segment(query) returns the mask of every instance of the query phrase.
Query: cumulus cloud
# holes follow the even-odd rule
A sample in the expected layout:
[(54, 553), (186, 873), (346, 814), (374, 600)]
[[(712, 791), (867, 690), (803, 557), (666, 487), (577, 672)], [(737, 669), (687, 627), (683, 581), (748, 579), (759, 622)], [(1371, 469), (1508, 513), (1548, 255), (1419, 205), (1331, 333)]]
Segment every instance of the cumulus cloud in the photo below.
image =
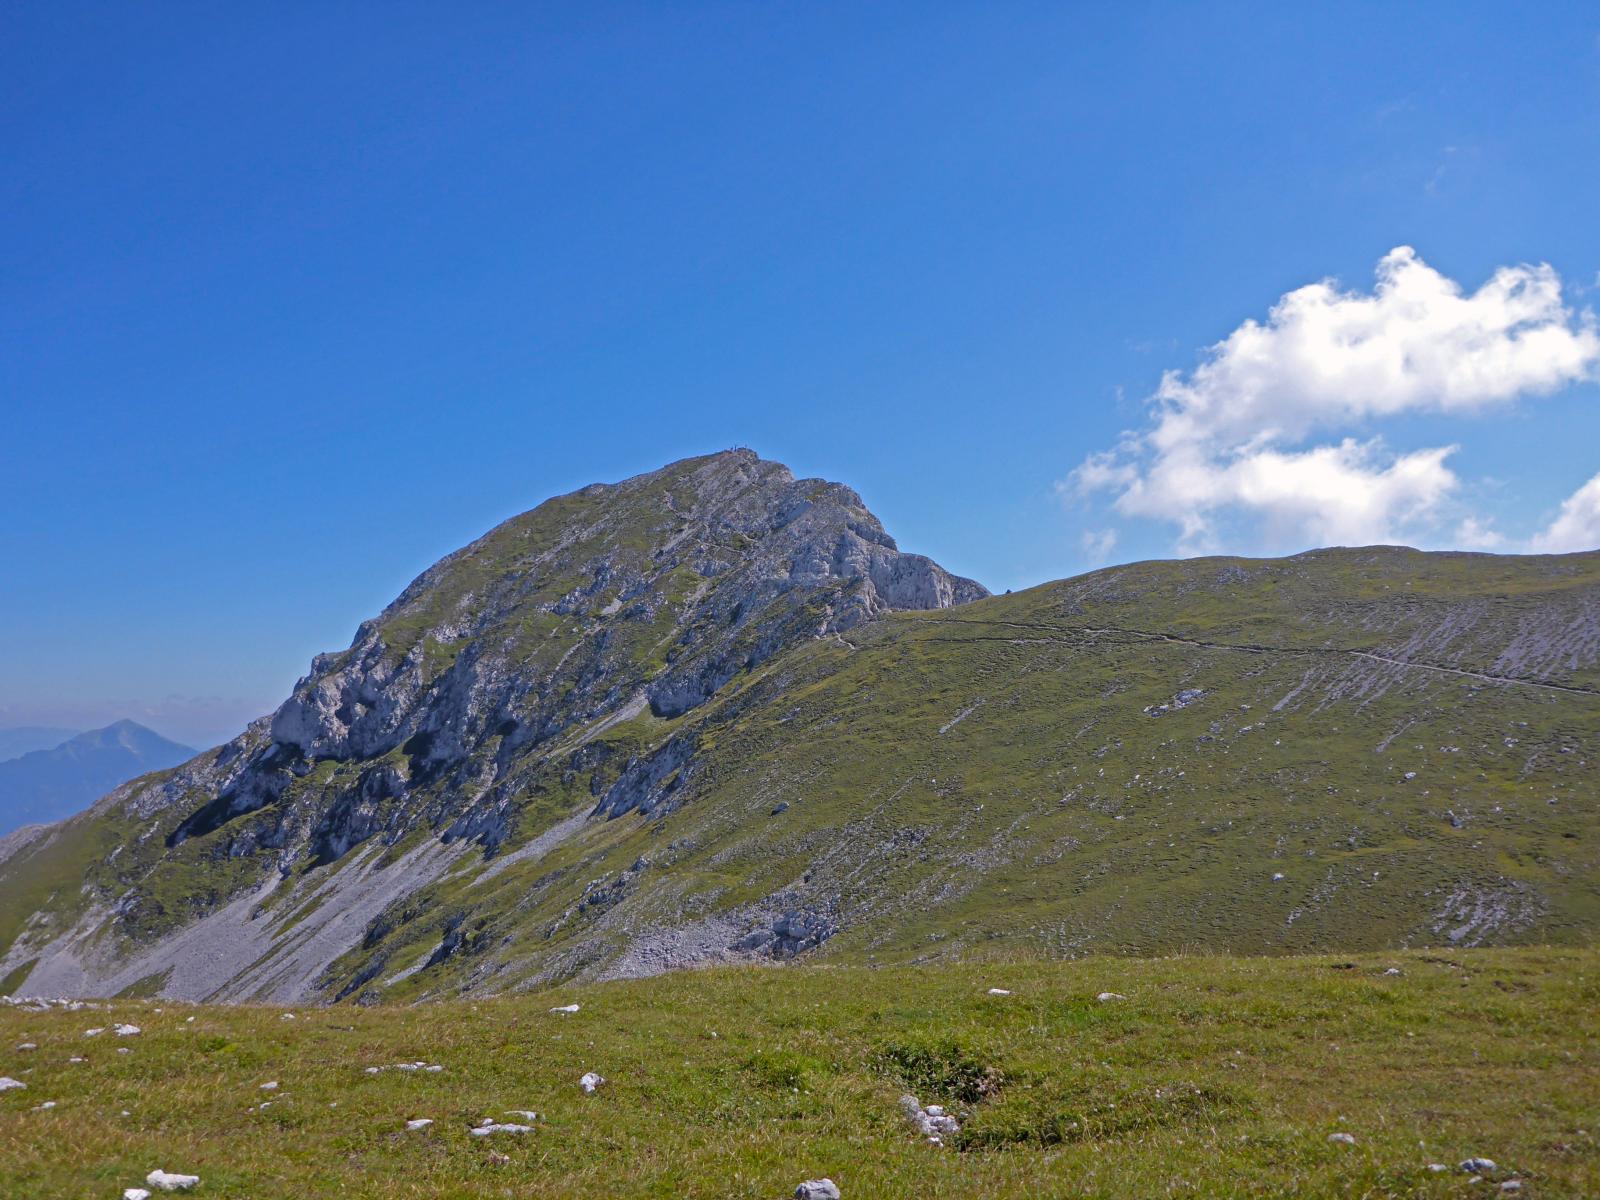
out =
[[(1575, 312), (1564, 304), (1560, 278), (1547, 264), (1504, 267), (1472, 294), (1425, 263), (1410, 247), (1398, 247), (1381, 259), (1371, 293), (1345, 291), (1329, 279), (1291, 291), (1274, 305), (1265, 321), (1248, 320), (1214, 347), (1192, 372), (1167, 371), (1151, 401), (1151, 422), (1112, 450), (1092, 455), (1071, 474), (1066, 487), (1081, 495), (1110, 492), (1120, 514), (1174, 523), (1185, 553), (1216, 548), (1218, 517), (1237, 513), (1261, 522), (1275, 540), (1344, 544), (1394, 540), (1403, 530), (1435, 520), (1461, 482), (1446, 464), (1453, 446), (1391, 453), (1379, 439), (1355, 437), (1377, 422), (1409, 413), (1473, 414), (1595, 377), (1600, 369), (1600, 333), (1591, 312)], [(1342, 440), (1306, 447), (1316, 434), (1343, 433)], [(1473, 524), (1467, 531), (1482, 540), (1487, 528)]]
[(1476, 517), (1468, 516), (1460, 522), (1455, 531), (1454, 541), (1461, 549), (1487, 551), (1502, 548), (1506, 542), (1505, 537), (1493, 528), (1491, 524)]
[(1532, 545), (1533, 550), (1545, 553), (1566, 553), (1600, 548), (1600, 474), (1597, 474), (1563, 502), (1558, 513), (1549, 526), (1533, 538)]
[(1101, 563), (1108, 560), (1118, 541), (1118, 532), (1114, 529), (1104, 529), (1102, 530), (1087, 530), (1081, 536), (1081, 546), (1085, 556), (1090, 562)]

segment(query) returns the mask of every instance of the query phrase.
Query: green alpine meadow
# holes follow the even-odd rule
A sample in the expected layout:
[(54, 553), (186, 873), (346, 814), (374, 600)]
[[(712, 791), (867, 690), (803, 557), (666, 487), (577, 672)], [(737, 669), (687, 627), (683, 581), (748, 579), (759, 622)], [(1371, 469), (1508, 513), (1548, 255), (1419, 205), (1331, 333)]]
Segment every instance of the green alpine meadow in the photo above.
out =
[(120, 787), (77, 816), (0, 839), (0, 1170), (6, 1197), (84, 1197), (173, 1188), (213, 1197), (858, 1197), (1596, 1195), (1600, 1167), (1600, 553), (1508, 557), (1371, 545), (1268, 559), (1213, 557), (1134, 563), (999, 596), (898, 545), (855, 492), (736, 448), (549, 500), (435, 564), (339, 651), (318, 656), (282, 706), (224, 745)]

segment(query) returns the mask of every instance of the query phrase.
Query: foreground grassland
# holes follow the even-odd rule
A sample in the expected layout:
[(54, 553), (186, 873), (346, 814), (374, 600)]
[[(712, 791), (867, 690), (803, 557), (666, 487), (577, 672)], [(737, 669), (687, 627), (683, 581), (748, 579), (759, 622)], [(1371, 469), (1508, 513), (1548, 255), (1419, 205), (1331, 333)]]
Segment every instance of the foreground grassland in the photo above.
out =
[[(156, 1167), (201, 1175), (200, 1197), (784, 1197), (803, 1179), (831, 1176), (846, 1197), (1485, 1196), (1514, 1176), (1524, 1196), (1597, 1196), (1600, 1181), (1600, 950), (1516, 949), (1251, 959), (1210, 957), (959, 964), (886, 970), (819, 967), (711, 970), (496, 999), (404, 1007), (202, 1007), (131, 999), (77, 1012), (0, 1009), (0, 1071), (28, 1084), (0, 1094), (0, 1196), (116, 1197)], [(920, 1142), (895, 1105), (905, 1091), (964, 1114), (961, 1136), (942, 1149)], [(469, 1137), (469, 1126), (523, 1108), (540, 1112), (534, 1133)], [(1454, 1165), (1475, 1154), (1500, 1165), (1493, 1179), (1474, 1183)], [(364, 1069), (417, 1060), (443, 1065), (438, 1073)], [(119, 1020), (141, 1026), (138, 1036), (84, 1035)], [(593, 1096), (577, 1086), (587, 1070), (609, 1079)], [(407, 1133), (406, 1120), (425, 1116), (436, 1124)]]

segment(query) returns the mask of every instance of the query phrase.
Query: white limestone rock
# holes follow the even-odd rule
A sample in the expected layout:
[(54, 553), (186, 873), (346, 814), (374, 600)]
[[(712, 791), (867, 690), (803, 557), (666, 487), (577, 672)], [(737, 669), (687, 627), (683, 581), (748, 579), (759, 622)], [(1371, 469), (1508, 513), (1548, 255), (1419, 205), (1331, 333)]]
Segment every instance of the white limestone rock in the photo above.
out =
[(152, 1189), (169, 1192), (189, 1190), (197, 1186), (201, 1181), (199, 1176), (179, 1173), (170, 1173), (162, 1169), (156, 1169), (148, 1174), (145, 1181)]

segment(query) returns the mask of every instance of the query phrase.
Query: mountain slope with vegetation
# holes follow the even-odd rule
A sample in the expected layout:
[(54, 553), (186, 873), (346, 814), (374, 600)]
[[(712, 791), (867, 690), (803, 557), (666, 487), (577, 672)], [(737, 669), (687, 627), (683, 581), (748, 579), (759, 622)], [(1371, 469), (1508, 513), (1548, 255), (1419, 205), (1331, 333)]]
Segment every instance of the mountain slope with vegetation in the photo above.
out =
[(1593, 941), (1600, 911), (1600, 554), (1518, 558), (1375, 548), (1321, 551), (1280, 560), (1208, 559), (1128, 565), (998, 598), (897, 547), (853, 493), (735, 450), (560, 498), (507, 523), (423, 575), (342, 654), (321, 657), (284, 707), (226, 747), (117, 791), (87, 814), (0, 854), (0, 985), (35, 994), (153, 993), (191, 998), (403, 1000), (658, 972), (680, 966), (803, 958), (875, 964), (1198, 949), (1246, 953)]

